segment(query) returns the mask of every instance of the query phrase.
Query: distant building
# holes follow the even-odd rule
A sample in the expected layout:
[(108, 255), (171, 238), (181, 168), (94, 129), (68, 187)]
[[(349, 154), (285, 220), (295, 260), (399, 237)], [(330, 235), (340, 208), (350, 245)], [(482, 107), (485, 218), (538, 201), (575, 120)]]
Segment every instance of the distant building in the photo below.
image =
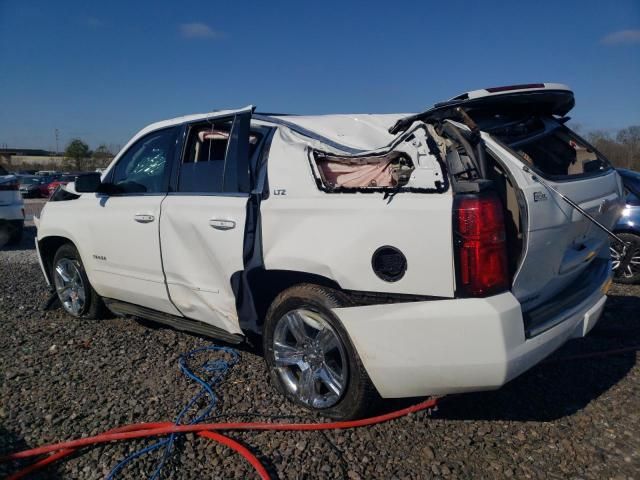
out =
[(64, 158), (64, 156), (60, 154), (58, 155), (54, 152), (38, 149), (8, 148), (0, 148), (0, 164), (14, 168), (22, 167), (27, 168), (31, 165), (44, 165), (61, 166)]

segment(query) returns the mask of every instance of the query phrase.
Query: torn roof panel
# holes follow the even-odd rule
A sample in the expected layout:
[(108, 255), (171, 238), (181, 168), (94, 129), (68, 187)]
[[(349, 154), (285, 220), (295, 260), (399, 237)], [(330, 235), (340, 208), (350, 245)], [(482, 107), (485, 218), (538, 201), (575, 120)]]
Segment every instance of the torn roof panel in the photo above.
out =
[[(265, 124), (275, 124), (289, 126), (301, 133), (312, 132), (315, 139), (349, 153), (374, 150), (385, 147), (397, 136), (389, 133), (388, 129), (400, 119), (412, 114), (406, 113), (384, 114), (339, 114), (317, 115), (292, 115), (278, 114), (274, 115), (255, 113), (253, 117), (255, 121)], [(227, 113), (232, 116), (236, 110), (228, 110), (182, 116), (154, 123), (144, 128), (133, 137), (129, 143), (151, 131), (187, 122), (194, 122)]]
[(316, 133), (339, 144), (360, 150), (374, 150), (386, 146), (397, 136), (388, 132), (389, 127), (399, 119), (407, 116), (409, 114), (341, 114), (337, 115), (291, 116), (273, 116), (273, 118), (295, 125)]

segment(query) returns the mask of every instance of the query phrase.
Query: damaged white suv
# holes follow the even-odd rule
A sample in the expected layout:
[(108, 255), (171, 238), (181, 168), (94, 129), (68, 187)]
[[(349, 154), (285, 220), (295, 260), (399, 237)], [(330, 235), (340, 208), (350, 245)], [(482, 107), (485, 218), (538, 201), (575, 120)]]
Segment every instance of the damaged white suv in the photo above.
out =
[(569, 88), (554, 83), (473, 90), (416, 115), (343, 115), (297, 116), (255, 113), (252, 108), (187, 116), (152, 124), (135, 135), (104, 173), (80, 176), (46, 204), (39, 222), (37, 245), (44, 275), (66, 310), (75, 317), (96, 317), (104, 306), (115, 313), (142, 317), (234, 343), (260, 339), (273, 382), (287, 397), (301, 405), (341, 419), (363, 415), (373, 398), (407, 397), (495, 389), (539, 362), (570, 338), (585, 336), (603, 311), (611, 275), (608, 238), (592, 221), (558, 198), (551, 185), (609, 228), (615, 223), (623, 192), (618, 175), (598, 152), (564, 125), (575, 100)]

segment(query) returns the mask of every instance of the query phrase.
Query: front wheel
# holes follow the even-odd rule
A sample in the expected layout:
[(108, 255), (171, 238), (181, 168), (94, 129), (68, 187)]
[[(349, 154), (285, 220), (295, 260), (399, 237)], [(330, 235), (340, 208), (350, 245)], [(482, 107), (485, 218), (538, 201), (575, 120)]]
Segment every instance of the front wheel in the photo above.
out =
[(640, 283), (640, 236), (629, 233), (619, 233), (618, 235), (623, 241), (627, 243), (630, 250), (629, 257), (625, 263), (627, 265), (622, 265), (623, 257), (623, 247), (617, 242), (612, 242), (610, 248), (612, 260), (612, 265), (614, 273), (614, 281), (618, 283), (631, 284)]
[(344, 419), (356, 418), (364, 415), (375, 402), (378, 396), (344, 328), (331, 309), (350, 305), (348, 298), (338, 291), (314, 285), (306, 284), (288, 289), (279, 295), (272, 304), (266, 316), (263, 339), (265, 358), (272, 381), (287, 398), (305, 408), (333, 418)]
[(63, 308), (72, 316), (94, 319), (99, 318), (104, 310), (103, 302), (90, 284), (77, 249), (71, 244), (64, 244), (56, 252), (52, 267), (52, 277), (58, 298)]

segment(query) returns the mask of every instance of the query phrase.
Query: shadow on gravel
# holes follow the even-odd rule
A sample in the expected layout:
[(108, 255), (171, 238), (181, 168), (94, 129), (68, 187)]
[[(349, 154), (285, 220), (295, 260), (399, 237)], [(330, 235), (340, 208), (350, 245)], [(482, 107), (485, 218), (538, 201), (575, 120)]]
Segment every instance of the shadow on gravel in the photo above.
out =
[(573, 414), (585, 407), (623, 379), (636, 363), (636, 350), (612, 355), (578, 359), (568, 358), (613, 350), (640, 346), (640, 325), (635, 317), (640, 310), (640, 297), (611, 295), (603, 316), (595, 328), (585, 338), (570, 341), (547, 360), (496, 391), (451, 396), (443, 398), (434, 417), (445, 419), (470, 420), (552, 421)]
[[(1, 426), (0, 427), (0, 457), (13, 452), (20, 451), (31, 448), (26, 442)], [(27, 461), (20, 463), (4, 463), (0, 464), (0, 478), (7, 478), (9, 474), (14, 473), (22, 467), (29, 465), (32, 461)], [(51, 480), (63, 478), (54, 465), (27, 478), (34, 480), (37, 479), (47, 479)]]
[[(587, 337), (570, 341), (545, 361), (512, 381), (497, 391), (452, 395), (442, 399), (437, 410), (433, 414), (434, 418), (461, 420), (551, 421), (576, 413), (608, 390), (626, 376), (636, 363), (636, 351), (629, 351), (613, 355), (582, 359), (566, 359), (572, 357), (640, 345), (640, 324), (635, 318), (640, 309), (640, 296), (610, 295), (605, 312), (597, 325)], [(423, 398), (385, 399), (375, 410), (376, 414), (384, 413), (409, 406), (419, 402)], [(260, 356), (260, 348), (246, 344), (228, 346)], [(172, 328), (142, 319), (134, 319), (147, 328), (158, 329)], [(212, 340), (221, 345), (227, 343), (190, 333), (184, 332), (199, 338)]]
[(34, 239), (36, 238), (37, 231), (35, 226), (24, 226), (23, 237), (19, 244), (13, 245), (4, 244), (4, 242), (0, 241), (0, 250), (5, 251), (20, 251), (31, 250), (35, 249)]
[(237, 344), (230, 343), (218, 338), (216, 338), (185, 330), (180, 330), (168, 325), (139, 317), (129, 316), (127, 318), (134, 321), (144, 327), (153, 330), (170, 330), (182, 333), (183, 334), (209, 342), (218, 346), (223, 346), (232, 348), (240, 351), (254, 354), (260, 356), (262, 349), (261, 341), (254, 337), (249, 337), (249, 341)]

